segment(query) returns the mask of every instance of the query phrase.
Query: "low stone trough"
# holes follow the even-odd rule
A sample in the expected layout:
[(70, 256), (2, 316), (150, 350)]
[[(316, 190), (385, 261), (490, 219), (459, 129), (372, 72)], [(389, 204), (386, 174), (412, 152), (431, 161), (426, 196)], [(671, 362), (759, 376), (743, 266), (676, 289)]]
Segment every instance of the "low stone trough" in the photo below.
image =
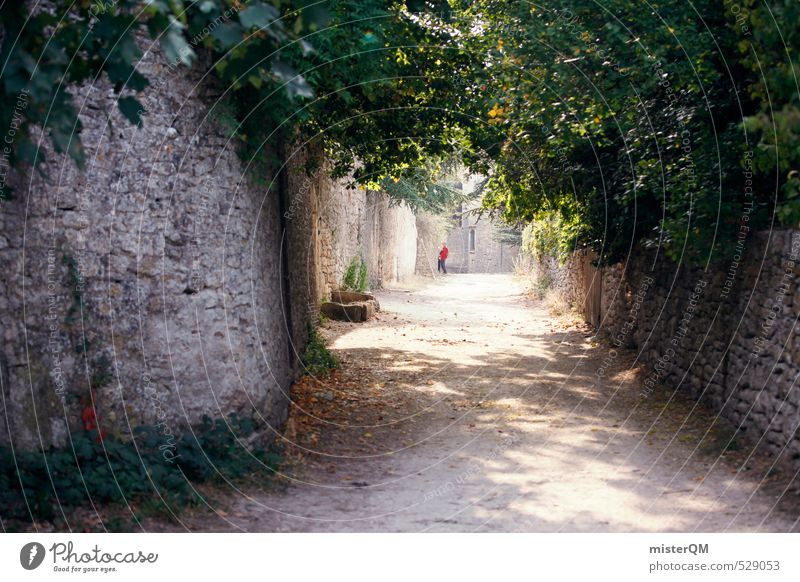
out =
[(372, 318), (380, 308), (379, 304), (375, 296), (369, 293), (365, 293), (350, 291), (331, 291), (331, 300), (328, 302), (323, 302), (320, 307), (321, 313), (331, 319), (356, 323), (364, 322)]

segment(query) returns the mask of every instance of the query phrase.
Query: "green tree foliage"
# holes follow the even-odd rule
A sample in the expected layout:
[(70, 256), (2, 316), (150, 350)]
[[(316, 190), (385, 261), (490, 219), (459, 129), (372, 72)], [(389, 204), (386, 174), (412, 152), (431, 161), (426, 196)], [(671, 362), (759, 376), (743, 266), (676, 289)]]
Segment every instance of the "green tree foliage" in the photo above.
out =
[(205, 0), (194, 2), (155, 0), (74, 1), (56, 0), (52, 10), (39, 9), (30, 14), (25, 3), (3, 3), (0, 7), (2, 22), (2, 96), (0, 118), (4, 127), (15, 127), (15, 137), (5, 157), (9, 166), (44, 161), (31, 131), (34, 126), (43, 127), (59, 152), (67, 152), (81, 165), (84, 155), (80, 140), (81, 127), (71, 90), (76, 83), (91, 82), (103, 74), (113, 83), (121, 112), (134, 124), (146, 122), (146, 112), (136, 95), (150, 83), (136, 68), (142, 55), (134, 34), (143, 29), (160, 42), (169, 63), (202, 66), (210, 73), (208, 80), (219, 85), (223, 98), (213, 105), (216, 115), (224, 117), (231, 104), (237, 118), (235, 130), (246, 160), (272, 169), (283, 160), (273, 158), (281, 143), (320, 140), (341, 176), (355, 168), (358, 181), (374, 185), (452, 149), (460, 114), (452, 101), (441, 107), (444, 98), (456, 95), (448, 69), (456, 65), (471, 66), (467, 53), (449, 50), (446, 64), (438, 47), (447, 44), (452, 31), (430, 24), (439, 16), (417, 16), (410, 10), (425, 10), (427, 14), (447, 12), (447, 2), (403, 2), (374, 0), (311, 2), (304, 0), (241, 1), (237, 0)]
[(205, 68), (222, 93), (218, 115), (235, 114), (234, 130), (246, 161), (273, 169), (289, 155), (280, 145), (315, 142), (325, 149), (338, 177), (352, 171), (357, 182), (424, 209), (444, 207), (455, 196), (430, 170), (457, 153), (471, 171), (487, 175), (484, 203), (514, 224), (529, 222), (544, 213), (559, 213), (566, 224), (581, 224), (570, 232), (575, 244), (592, 246), (604, 260), (620, 260), (638, 243), (662, 248), (673, 257), (691, 256), (702, 261), (722, 257), (729, 241), (743, 226), (796, 225), (800, 219), (797, 58), (798, 4), (793, 0), (719, 2), (715, 0), (634, 2), (465, 0), (435, 1), (357, 0), (243, 2), (239, 0), (78, 2), (57, 1), (53, 11), (40, 11), (29, 20), (23, 3), (3, 3), (3, 97), (0, 115), (6, 127), (21, 119), (10, 161), (37, 161), (31, 125), (45, 127), (57, 149), (82, 160), (78, 123), (68, 86), (104, 74), (114, 83), (122, 112), (134, 123), (142, 122), (137, 95), (149, 82), (135, 68), (140, 55), (132, 31), (144, 26), (161, 44), (169, 60)]
[(400, 170), (400, 176), (392, 178), (385, 178), (380, 184), (380, 189), (389, 195), (392, 200), (405, 203), (414, 211), (425, 211), (433, 213), (442, 213), (451, 209), (468, 199), (468, 194), (464, 193), (461, 184), (454, 177), (460, 166), (456, 158), (451, 158), (443, 161), (433, 160), (423, 161), (419, 166)]
[[(134, 98), (120, 95), (124, 90), (139, 91), (148, 86), (148, 80), (135, 70), (135, 63), (142, 56), (133, 36), (139, 21), (140, 3), (132, 0), (119, 0), (113, 3), (56, 0), (47, 8), (28, 13), (29, 2), (5, 2), (0, 5), (0, 20), (2, 24), (2, 44), (0, 60), (3, 64), (0, 106), (0, 126), (5, 133), (5, 161), (13, 166), (21, 163), (36, 164), (44, 161), (31, 129), (35, 125), (46, 129), (56, 151), (68, 153), (77, 163), (82, 164), (84, 155), (78, 135), (81, 128), (76, 112), (70, 85), (91, 81), (104, 72), (120, 96), (119, 107), (131, 121), (139, 122), (139, 108)], [(174, 44), (182, 38), (174, 33), (181, 27), (180, 21), (171, 16), (173, 25), (160, 4), (154, 2), (148, 13), (154, 34), (165, 33), (163, 44), (165, 49), (174, 50)]]
[(538, 260), (550, 257), (557, 259), (563, 263), (576, 248), (576, 243), (579, 239), (581, 223), (576, 220), (572, 222), (567, 222), (561, 213), (554, 211), (542, 211), (524, 228), (521, 234), (521, 252), (526, 255)]
[(731, 6), (729, 11), (743, 37), (739, 44), (743, 65), (751, 72), (748, 76), (748, 96), (756, 107), (744, 120), (745, 129), (750, 135), (750, 148), (753, 152), (753, 164), (756, 175), (755, 182), (775, 187), (764, 194), (773, 195), (777, 192), (776, 217), (780, 223), (795, 227), (800, 225), (800, 97), (798, 52), (800, 48), (800, 4), (791, 0), (779, 0), (768, 3), (747, 0), (737, 11)]
[[(713, 119), (702, 106), (705, 93), (721, 92), (718, 56), (707, 49), (711, 39), (704, 35), (702, 20), (681, 3), (655, 2), (653, 13), (642, 4), (618, 1), (598, 5), (581, 0), (533, 5), (523, 2), (488, 1), (465, 4), (465, 15), (486, 25), (478, 34), (490, 60), (480, 84), (492, 93), (486, 104), (485, 119), (506, 135), (492, 162), (486, 204), (502, 209), (510, 221), (531, 221), (544, 212), (562, 212), (565, 221), (572, 224), (577, 213), (582, 219), (581, 243), (592, 245), (610, 258), (619, 258), (639, 238), (680, 247), (681, 237), (701, 221), (713, 222), (717, 217), (718, 186), (715, 173), (698, 170), (717, 164)], [(711, 2), (694, 4), (713, 20)], [(723, 26), (720, 41), (730, 46), (730, 31)], [(729, 112), (721, 110), (713, 112), (719, 121)]]
[[(489, 156), (485, 205), (501, 210), (510, 222), (535, 220), (543, 213), (558, 212), (569, 225), (579, 216), (582, 227), (569, 233), (578, 244), (593, 246), (606, 261), (619, 260), (637, 243), (661, 247), (674, 258), (690, 256), (701, 261), (722, 257), (738, 229), (770, 225), (775, 208), (774, 189), (779, 186), (778, 219), (793, 225), (796, 168), (797, 92), (792, 64), (797, 46), (797, 4), (787, 1), (757, 8), (705, 0), (689, 4), (663, 1), (644, 3), (614, 0), (600, 4), (584, 0), (535, 3), (487, 0), (461, 3), (460, 28), (471, 37), (463, 41), (487, 55), (475, 83), (485, 95), (485, 121), (506, 135)], [(770, 70), (763, 81), (754, 76), (756, 55), (765, 50)], [(775, 150), (780, 146), (790, 150), (779, 160)], [(766, 88), (773, 85), (772, 103), (768, 103)], [(471, 136), (472, 144), (491, 141), (489, 135), (483, 140)], [(779, 23), (791, 30), (781, 38)], [(758, 183), (751, 196), (747, 186)], [(748, 176), (751, 164), (757, 176)], [(782, 170), (776, 185), (775, 170)]]
[(503, 225), (499, 225), (492, 229), (492, 238), (498, 242), (508, 245), (519, 246), (522, 244), (523, 236), (523, 231), (515, 226)]

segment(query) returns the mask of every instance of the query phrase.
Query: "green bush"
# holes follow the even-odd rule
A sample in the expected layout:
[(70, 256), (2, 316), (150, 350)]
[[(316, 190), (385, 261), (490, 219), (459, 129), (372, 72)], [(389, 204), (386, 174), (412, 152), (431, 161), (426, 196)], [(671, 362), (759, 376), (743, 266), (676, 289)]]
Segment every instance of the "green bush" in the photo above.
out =
[(338, 362), (335, 357), (327, 347), (324, 338), (321, 337), (317, 329), (312, 324), (308, 324), (308, 342), (302, 360), (306, 374), (313, 375), (327, 375), (330, 370), (338, 367)]
[(577, 247), (577, 243), (580, 231), (580, 225), (577, 221), (565, 219), (560, 213), (549, 211), (538, 213), (535, 219), (528, 224), (522, 232), (521, 239), (522, 239), (521, 250), (522, 254), (529, 256), (538, 261), (548, 257), (556, 258), (562, 265)]
[(362, 261), (359, 270), (358, 282), (357, 283), (358, 287), (357, 291), (363, 292), (367, 289), (368, 279), (368, 271), (366, 262)]
[(124, 501), (142, 501), (163, 499), (162, 506), (191, 504), (197, 501), (191, 483), (209, 481), (217, 478), (236, 479), (264, 470), (273, 474), (280, 458), (275, 450), (247, 450), (239, 440), (252, 434), (255, 429), (254, 421), (231, 414), (227, 419), (213, 420), (206, 416), (199, 427), (178, 437), (167, 437), (150, 425), (135, 428), (133, 441), (125, 441), (110, 437), (100, 439), (96, 430), (72, 433), (69, 447), (31, 452), (14, 452), (8, 447), (0, 448), (0, 506), (3, 519), (32, 520), (52, 520), (61, 512), (75, 507)]
[(363, 292), (367, 289), (368, 279), (368, 268), (366, 262), (359, 256), (355, 256), (351, 261), (347, 268), (343, 277), (342, 288), (346, 290)]

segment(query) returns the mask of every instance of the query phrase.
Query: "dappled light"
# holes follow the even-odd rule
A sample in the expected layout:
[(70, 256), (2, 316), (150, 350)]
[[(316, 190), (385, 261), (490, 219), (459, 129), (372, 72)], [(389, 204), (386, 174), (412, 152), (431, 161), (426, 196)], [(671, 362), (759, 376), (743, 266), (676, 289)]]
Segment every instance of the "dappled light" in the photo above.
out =
[[(305, 426), (314, 446), (288, 476), (297, 482), (294, 496), (263, 495), (236, 505), (243, 515), (255, 516), (237, 522), (245, 529), (381, 530), (470, 531), (740, 531), (793, 529), (792, 518), (775, 515), (765, 521), (775, 499), (751, 479), (737, 476), (741, 456), (729, 455), (709, 471), (717, 452), (700, 453), (691, 467), (682, 467), (694, 441), (673, 438), (671, 419), (691, 404), (683, 398), (669, 416), (658, 421), (659, 403), (642, 404), (637, 371), (621, 360), (601, 379), (596, 374), (604, 352), (593, 343), (593, 334), (577, 321), (557, 328), (542, 304), (528, 297), (518, 281), (508, 275), (459, 275), (418, 290), (396, 289), (379, 293), (382, 309), (376, 320), (361, 324), (328, 323), (325, 333), (339, 358), (355, 371), (321, 381), (316, 393), (332, 389), (331, 404), (312, 408), (320, 417)], [(715, 424), (712, 415), (695, 413), (685, 429), (698, 432)], [(325, 487), (324, 504), (311, 504), (317, 487)], [(451, 297), (458, 297), (457, 317), (454, 308)]]

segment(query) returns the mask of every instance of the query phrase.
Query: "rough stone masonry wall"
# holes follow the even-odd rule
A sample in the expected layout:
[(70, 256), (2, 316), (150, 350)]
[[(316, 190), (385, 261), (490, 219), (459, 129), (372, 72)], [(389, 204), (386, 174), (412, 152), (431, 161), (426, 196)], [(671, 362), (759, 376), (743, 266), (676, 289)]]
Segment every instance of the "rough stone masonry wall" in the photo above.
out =
[[(292, 319), (298, 337), (307, 332), (307, 324), (316, 322), (320, 300), (328, 300), (331, 291), (339, 287), (345, 271), (353, 257), (362, 254), (363, 228), (365, 217), (366, 194), (362, 190), (348, 189), (345, 180), (332, 180), (319, 148), (304, 143), (288, 153), (288, 206), (284, 212), (287, 227), (289, 251), (292, 260), (291, 271)], [(304, 343), (293, 347), (298, 354), (302, 353)]]
[(600, 333), (607, 335), (611, 343), (609, 355), (620, 346), (634, 348), (645, 365), (642, 396), (646, 397), (654, 391), (677, 388), (704, 402), (731, 422), (748, 439), (800, 468), (800, 387), (796, 384), (800, 373), (800, 340), (795, 332), (800, 306), (797, 276), (800, 271), (800, 231), (775, 231), (753, 234), (737, 248), (731, 262), (706, 271), (699, 267), (679, 266), (661, 256), (655, 261), (652, 252), (640, 252), (623, 265), (604, 268)]
[(416, 217), (417, 241), (417, 257), (415, 271), (417, 275), (430, 277), (435, 275), (437, 271), (437, 261), (442, 242), (446, 241), (448, 236), (448, 228), (451, 222), (447, 217), (427, 212), (419, 212)]
[(65, 444), (68, 431), (81, 427), (80, 412), (88, 404), (91, 384), (101, 424), (108, 432), (124, 434), (140, 423), (156, 425), (168, 445), (173, 434), (206, 415), (219, 416), (232, 412), (262, 420), (270, 429), (281, 423), (287, 412), (287, 391), (293, 375), (286, 324), (281, 308), (279, 215), (277, 198), (243, 178), (241, 165), (222, 128), (206, 116), (216, 99), (192, 72), (170, 68), (160, 55), (148, 52), (140, 70), (154, 81), (141, 98), (148, 112), (141, 130), (121, 118), (107, 83), (99, 82), (76, 92), (87, 153), (86, 171), (80, 173), (71, 161), (46, 149), (46, 178), (35, 174), (18, 177), (16, 199), (4, 203), (0, 221), (0, 324), (2, 328), (0, 440), (24, 448)]
[(369, 284), (372, 289), (381, 287), (388, 283), (400, 281), (415, 273), (417, 250), (417, 234), (415, 214), (405, 204), (392, 204), (387, 195), (381, 192), (368, 192), (366, 198), (366, 219), (363, 248), (368, 267)]
[(578, 268), (582, 251), (577, 251), (568, 257), (563, 263), (556, 257), (546, 256), (530, 261), (529, 270), (529, 275), (535, 288), (544, 291), (550, 289), (555, 290), (567, 304), (578, 307), (584, 301), (583, 292), (585, 285), (582, 269)]
[(312, 146), (303, 146), (290, 153), (289, 186), (289, 207), (287, 211), (290, 253), (293, 258), (292, 294), (297, 305), (305, 305), (313, 317), (320, 300), (329, 300), (330, 292), (341, 287), (347, 268), (356, 257), (367, 262), (369, 287), (375, 289), (413, 274), (416, 262), (417, 233), (415, 216), (409, 208), (403, 205), (391, 204), (386, 194), (349, 187), (348, 179), (332, 179), (319, 149)]
[(533, 258), (529, 256), (523, 257), (526, 261), (520, 261), (524, 271), (532, 278), (533, 287), (540, 293), (554, 293), (561, 298), (563, 302), (582, 314), (585, 320), (592, 325), (598, 326), (601, 320), (602, 306), (601, 292), (603, 279), (608, 274), (595, 267), (595, 255), (589, 249), (583, 249), (572, 252), (563, 262), (557, 257), (548, 256)]
[(331, 292), (341, 287), (347, 268), (356, 256), (367, 262), (370, 288), (376, 289), (413, 273), (416, 256), (416, 238), (415, 217), (408, 208), (390, 204), (385, 194), (350, 188), (347, 179), (332, 179), (321, 150), (312, 144), (303, 144), (287, 153), (286, 185), (287, 199), (283, 214), (287, 235), (285, 240), (291, 260), (289, 281), (290, 295), (290, 314), (293, 340), (290, 349), (296, 361), (300, 361), (306, 345), (308, 326), (318, 323), (320, 301), (329, 300)]

